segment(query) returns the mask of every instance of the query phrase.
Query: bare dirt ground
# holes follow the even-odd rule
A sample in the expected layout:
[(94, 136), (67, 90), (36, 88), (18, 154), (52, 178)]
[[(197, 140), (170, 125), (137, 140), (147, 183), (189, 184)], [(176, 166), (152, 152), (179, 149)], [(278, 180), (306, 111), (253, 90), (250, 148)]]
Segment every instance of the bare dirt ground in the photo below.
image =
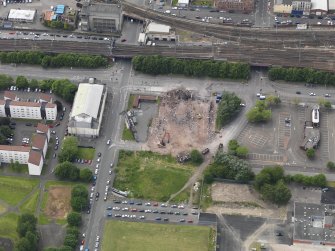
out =
[(214, 205), (208, 208), (206, 212), (210, 212), (220, 214), (237, 214), (249, 216), (265, 217), (281, 219), (285, 219), (286, 215), (286, 208), (278, 208), (261, 200), (258, 194), (251, 186), (242, 184), (218, 183), (213, 183), (211, 188), (212, 200), (214, 201)]
[(59, 186), (61, 187), (53, 187), (49, 189), (49, 191), (47, 203), (45, 211), (46, 216), (51, 218), (58, 219), (62, 219), (66, 218), (68, 213), (71, 209), (70, 203), (71, 193), (71, 187), (63, 187)]
[[(195, 94), (184, 89), (178, 89), (166, 93), (161, 99), (158, 113), (158, 117), (154, 118), (149, 129), (148, 145), (151, 150), (159, 153), (176, 155), (181, 152), (188, 151), (195, 148), (201, 150), (204, 145), (211, 142), (215, 137), (215, 122), (216, 106), (214, 101), (205, 100), (195, 97)], [(160, 147), (158, 146), (164, 137), (165, 147)]]

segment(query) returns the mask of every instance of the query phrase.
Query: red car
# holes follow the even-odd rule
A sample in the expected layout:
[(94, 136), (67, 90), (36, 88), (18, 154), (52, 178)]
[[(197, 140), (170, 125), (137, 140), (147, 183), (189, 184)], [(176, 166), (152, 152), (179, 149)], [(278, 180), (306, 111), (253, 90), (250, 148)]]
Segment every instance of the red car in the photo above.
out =
[(156, 202), (152, 204), (154, 205), (153, 206), (157, 207), (158, 205), (158, 203)]
[(82, 246), (83, 245), (85, 244), (85, 240), (84, 238), (81, 242)]
[(186, 222), (190, 223), (193, 223), (193, 220), (189, 220)]

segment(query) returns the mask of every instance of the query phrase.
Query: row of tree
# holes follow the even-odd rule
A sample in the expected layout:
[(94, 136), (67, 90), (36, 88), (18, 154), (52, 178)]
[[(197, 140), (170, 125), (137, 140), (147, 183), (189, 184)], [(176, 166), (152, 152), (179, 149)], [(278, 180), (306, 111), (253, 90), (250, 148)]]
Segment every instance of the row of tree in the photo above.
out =
[(241, 109), (241, 99), (234, 93), (227, 92), (223, 92), (221, 101), (219, 103), (217, 112), (216, 125), (217, 128), (220, 129), (225, 125), (229, 123), (233, 118), (237, 116)]
[(43, 250), (45, 251), (74, 251), (78, 243), (80, 235), (80, 231), (79, 228), (82, 223), (82, 218), (80, 213), (74, 212), (72, 212), (68, 214), (67, 218), (67, 222), (68, 224), (66, 230), (66, 234), (64, 239), (63, 246), (58, 248), (50, 247)]
[(65, 22), (58, 20), (53, 20), (51, 21), (47, 20), (43, 22), (44, 25), (51, 28), (67, 30), (74, 30), (75, 28), (74, 26), (66, 22)]
[(276, 80), (283, 80), (293, 82), (301, 82), (334, 86), (335, 84), (335, 74), (328, 72), (321, 71), (308, 68), (292, 68), (272, 67), (268, 72), (269, 79), (273, 81)]
[(38, 250), (38, 246), (39, 236), (37, 230), (37, 219), (34, 215), (30, 214), (22, 214), (21, 216), (20, 214), (17, 224), (17, 231), (19, 235), (20, 238), (16, 245), (16, 251), (25, 251)]
[(55, 169), (55, 175), (58, 179), (62, 180), (66, 180), (77, 181), (79, 180), (83, 182), (88, 182), (92, 181), (93, 176), (92, 171), (88, 168), (84, 168), (80, 169), (74, 164), (70, 162), (66, 161), (58, 164)]
[(67, 136), (63, 141), (62, 145), (61, 150), (58, 156), (58, 160), (60, 163), (67, 162), (72, 162), (77, 158), (79, 150), (78, 145), (78, 141), (77, 137), (73, 136)]
[(250, 65), (243, 63), (236, 63), (222, 62), (211, 60), (189, 60), (179, 59), (172, 57), (165, 57), (155, 55), (157, 56), (135, 56), (132, 60), (133, 65), (135, 70), (148, 74), (156, 75), (163, 74), (182, 74), (187, 76), (204, 77), (220, 78), (222, 79), (226, 78), (235, 79), (248, 79), (250, 74)]
[(9, 89), (13, 85), (17, 86), (17, 88), (22, 89), (31, 88), (32, 91), (37, 88), (43, 90), (41, 91), (46, 91), (51, 90), (57, 95), (67, 101), (72, 102), (74, 98), (75, 94), (77, 90), (77, 86), (70, 81), (66, 79), (62, 79), (56, 80), (52, 79), (42, 80), (39, 81), (35, 79), (28, 80), (25, 76), (18, 76), (15, 81), (12, 77), (8, 76), (9, 75), (0, 74), (0, 90), (5, 90)]
[(94, 68), (105, 67), (108, 65), (108, 59), (102, 56), (70, 53), (48, 54), (36, 51), (17, 51), (15, 52), (0, 52), (0, 59), (1, 63), (29, 64), (36, 65), (40, 65), (44, 67), (52, 67), (54, 68), (67, 67)]
[(207, 168), (204, 175), (204, 181), (207, 183), (212, 183), (215, 178), (235, 180), (241, 182), (246, 182), (251, 180), (254, 178), (254, 174), (246, 161), (240, 159), (235, 156), (223, 152), (219, 152), (215, 155), (213, 163), (209, 166)]

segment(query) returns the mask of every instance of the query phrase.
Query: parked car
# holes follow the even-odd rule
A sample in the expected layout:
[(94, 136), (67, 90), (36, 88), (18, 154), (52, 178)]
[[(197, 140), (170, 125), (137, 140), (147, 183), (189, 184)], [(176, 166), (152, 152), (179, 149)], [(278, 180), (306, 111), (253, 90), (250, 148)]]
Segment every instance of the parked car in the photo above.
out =
[(209, 153), (209, 148), (205, 148), (202, 152), (203, 155), (205, 155)]

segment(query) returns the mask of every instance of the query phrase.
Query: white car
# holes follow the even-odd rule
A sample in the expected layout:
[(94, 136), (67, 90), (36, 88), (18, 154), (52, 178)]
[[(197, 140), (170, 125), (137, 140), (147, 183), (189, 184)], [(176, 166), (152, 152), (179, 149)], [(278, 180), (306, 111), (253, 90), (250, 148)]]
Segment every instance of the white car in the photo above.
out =
[(110, 165), (111, 169), (113, 167), (113, 163), (111, 163)]
[(96, 168), (99, 168), (99, 164), (96, 164)]
[(120, 208), (118, 207), (113, 207), (113, 210), (118, 211), (120, 211)]
[(110, 180), (107, 180), (106, 184), (109, 185), (110, 184)]
[(100, 240), (100, 236), (98, 234), (96, 237), (96, 242), (99, 242)]
[(112, 173), (112, 170), (109, 170), (109, 175), (113, 174)]
[(95, 175), (99, 174), (98, 173), (98, 169), (95, 169)]
[(312, 96), (316, 96), (316, 94), (312, 92), (308, 95)]
[(178, 207), (179, 209), (183, 209), (186, 208), (182, 205), (179, 205)]
[(107, 140), (107, 145), (110, 145), (111, 140), (109, 140), (111, 139)]
[(109, 186), (106, 186), (105, 191), (107, 192), (109, 190)]
[(101, 159), (99, 158), (98, 157), (97, 162), (100, 162)]

